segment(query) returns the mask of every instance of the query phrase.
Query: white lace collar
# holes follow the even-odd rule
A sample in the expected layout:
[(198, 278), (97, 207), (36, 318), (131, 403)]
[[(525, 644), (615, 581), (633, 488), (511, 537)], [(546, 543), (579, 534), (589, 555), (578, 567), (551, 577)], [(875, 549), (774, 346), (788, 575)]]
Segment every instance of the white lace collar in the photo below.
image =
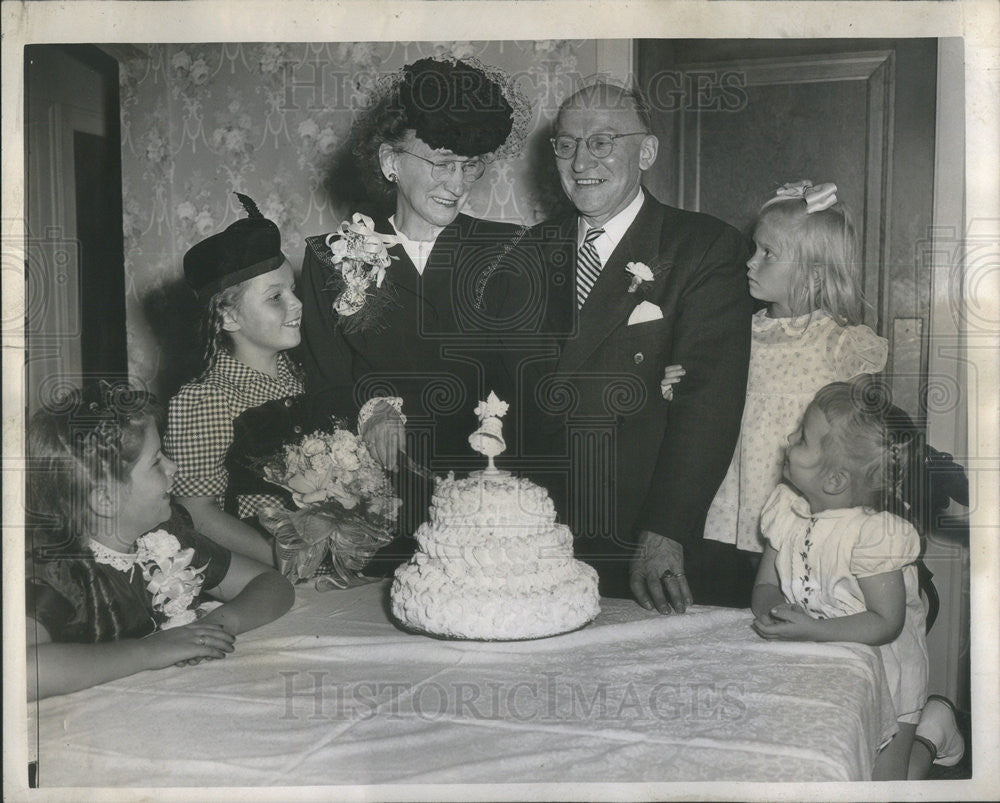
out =
[(89, 539), (88, 543), (88, 547), (92, 553), (96, 562), (111, 566), (113, 568), (120, 571), (128, 571), (134, 567), (138, 556), (136, 552), (128, 553), (123, 553), (112, 549), (93, 539)]

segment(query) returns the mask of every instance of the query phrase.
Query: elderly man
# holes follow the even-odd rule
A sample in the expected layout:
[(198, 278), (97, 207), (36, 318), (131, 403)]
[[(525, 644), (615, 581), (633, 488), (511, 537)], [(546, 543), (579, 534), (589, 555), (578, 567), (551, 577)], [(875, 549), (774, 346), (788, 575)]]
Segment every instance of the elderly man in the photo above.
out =
[[(564, 272), (567, 279), (549, 283), (546, 319), (551, 330), (561, 329), (557, 353), (543, 370), (539, 360), (522, 360), (518, 367), (520, 396), (536, 400), (537, 431), (526, 437), (548, 455), (565, 456), (564, 493), (554, 492), (575, 534), (577, 555), (599, 569), (602, 595), (633, 596), (646, 608), (682, 612), (691, 602), (748, 606), (753, 574), (749, 560), (730, 546), (702, 539), (707, 510), (728, 467), (739, 431), (748, 367), (752, 305), (745, 277), (746, 242), (736, 230), (713, 217), (666, 207), (641, 188), (641, 177), (657, 158), (658, 140), (651, 132), (648, 110), (637, 93), (600, 83), (571, 95), (560, 108), (552, 140), (561, 186), (577, 211), (566, 219), (541, 225), (537, 236), (549, 250), (551, 270)], [(686, 372), (668, 400), (660, 392), (664, 368), (680, 363)]]

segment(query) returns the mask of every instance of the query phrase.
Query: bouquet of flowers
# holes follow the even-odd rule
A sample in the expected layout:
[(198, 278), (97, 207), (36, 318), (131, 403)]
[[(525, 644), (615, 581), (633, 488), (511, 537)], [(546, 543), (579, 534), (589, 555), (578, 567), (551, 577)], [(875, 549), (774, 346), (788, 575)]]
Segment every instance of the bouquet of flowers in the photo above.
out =
[(259, 520), (275, 536), (280, 570), (293, 581), (313, 578), (327, 553), (331, 555), (332, 573), (318, 582), (317, 587), (346, 587), (367, 581), (358, 575), (375, 552), (391, 540), (401, 500), (395, 496), (387, 473), (359, 436), (335, 420), (331, 431), (319, 430), (286, 444), (260, 467), (267, 481), (289, 490), (297, 510), (291, 511), (272, 507), (264, 508), (258, 515)]
[(328, 285), (336, 294), (333, 307), (346, 331), (360, 331), (377, 323), (381, 308), (392, 299), (390, 294), (378, 292), (383, 286), (387, 269), (394, 258), (387, 253), (387, 246), (397, 245), (398, 237), (376, 233), (372, 218), (356, 212), (350, 222), (344, 220), (338, 229), (326, 238), (326, 246), (330, 249), (329, 262), (332, 268)]

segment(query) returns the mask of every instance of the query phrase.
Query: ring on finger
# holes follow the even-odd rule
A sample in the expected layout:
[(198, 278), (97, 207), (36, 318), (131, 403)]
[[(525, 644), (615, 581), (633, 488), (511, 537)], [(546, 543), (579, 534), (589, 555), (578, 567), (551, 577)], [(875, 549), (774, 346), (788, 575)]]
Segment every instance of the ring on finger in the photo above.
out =
[(206, 642), (205, 636), (203, 635), (201, 636), (200, 636), (198, 640), (198, 644), (201, 646), (205, 646)]
[(668, 568), (661, 574), (660, 579), (662, 581), (666, 581), (672, 579), (679, 579), (685, 577), (685, 573), (681, 572), (674, 572)]

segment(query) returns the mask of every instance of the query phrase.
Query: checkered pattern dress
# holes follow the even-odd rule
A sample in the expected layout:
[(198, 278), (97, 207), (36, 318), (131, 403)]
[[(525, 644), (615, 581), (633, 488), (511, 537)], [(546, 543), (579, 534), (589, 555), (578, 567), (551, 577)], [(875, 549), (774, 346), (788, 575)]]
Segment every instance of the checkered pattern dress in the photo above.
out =
[[(224, 462), (233, 438), (233, 420), (246, 410), (273, 400), (304, 393), (304, 385), (294, 365), (284, 353), (278, 355), (278, 378), (273, 378), (243, 364), (227, 353), (220, 351), (215, 364), (204, 378), (184, 385), (169, 404), (167, 433), (164, 442), (164, 450), (178, 465), (172, 492), (175, 496), (186, 497), (214, 496), (218, 505), (222, 508), (229, 477)], [(240, 519), (252, 516), (264, 505), (281, 506), (281, 499), (266, 495), (239, 495), (236, 500)]]

